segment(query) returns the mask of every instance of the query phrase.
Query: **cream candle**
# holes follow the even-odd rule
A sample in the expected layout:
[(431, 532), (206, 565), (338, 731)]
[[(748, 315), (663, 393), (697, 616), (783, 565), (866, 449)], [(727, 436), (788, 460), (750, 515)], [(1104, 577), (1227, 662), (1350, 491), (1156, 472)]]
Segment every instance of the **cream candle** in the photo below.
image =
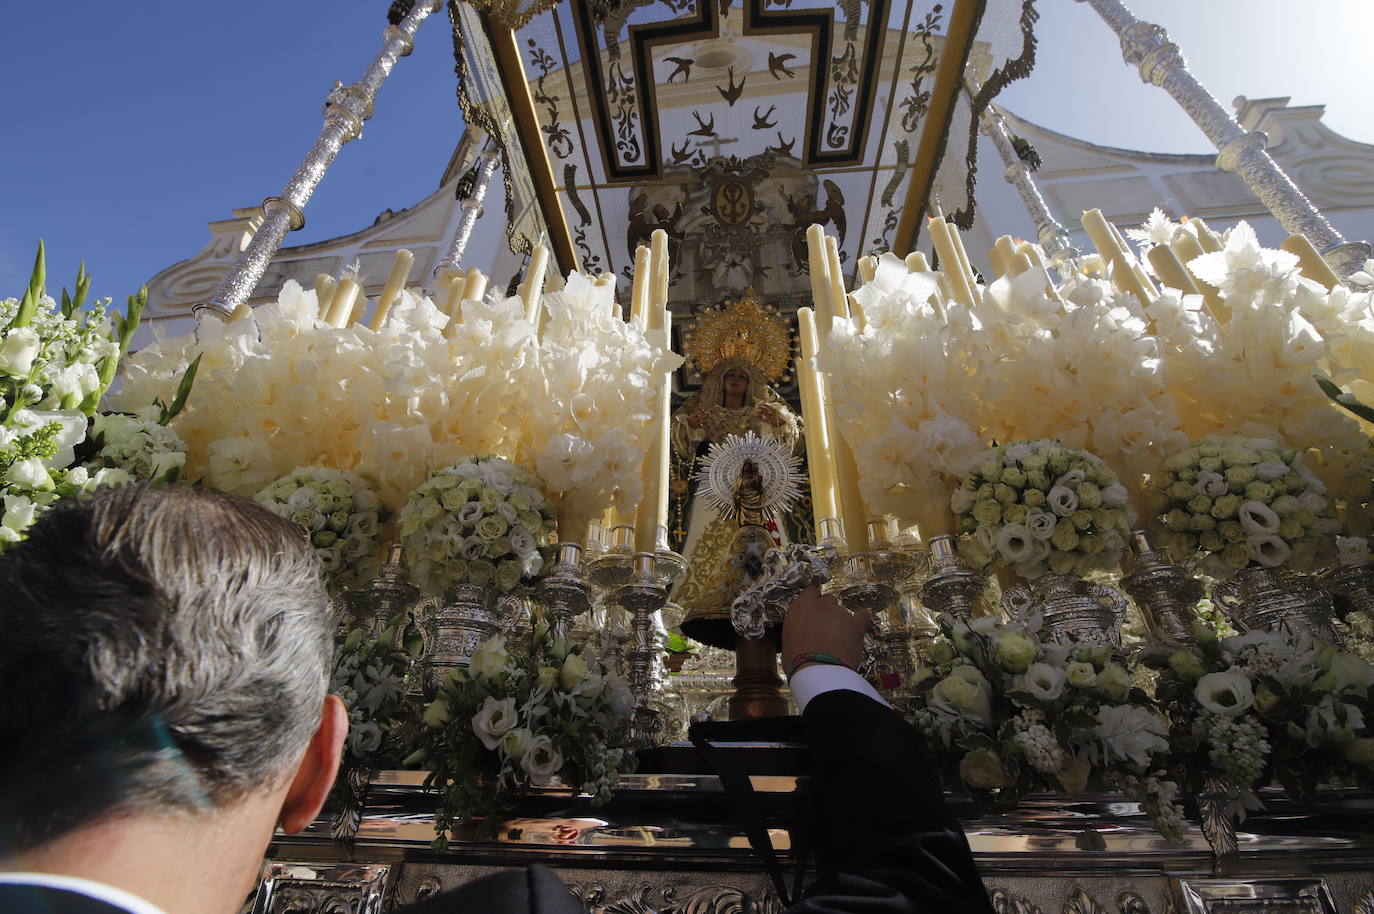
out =
[(378, 331), (383, 325), (391, 307), (408, 280), (414, 260), (414, 254), (410, 250), (401, 249), (396, 252), (391, 270), (385, 283), (369, 328)]

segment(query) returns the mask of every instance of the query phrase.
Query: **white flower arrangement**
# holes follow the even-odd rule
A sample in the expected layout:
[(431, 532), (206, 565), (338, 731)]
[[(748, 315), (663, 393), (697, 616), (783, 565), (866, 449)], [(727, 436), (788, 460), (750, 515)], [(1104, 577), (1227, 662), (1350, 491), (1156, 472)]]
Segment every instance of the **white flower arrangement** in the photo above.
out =
[(374, 639), (362, 629), (352, 629), (339, 647), (331, 679), (330, 692), (340, 697), (348, 711), (349, 728), (340, 780), (347, 780), (346, 768), (362, 766), (377, 768), (397, 765), (406, 753), (398, 737), (410, 716), (405, 697), (411, 678), (418, 673), (423, 644), (421, 634), (407, 611), (392, 618)]
[(987, 617), (945, 626), (929, 652), (930, 666), (917, 670), (915, 723), (926, 733), (928, 747), (944, 771), (973, 796), (1000, 806), (1014, 806), (1028, 791), (1039, 790), (1071, 795), (1083, 793), (1091, 784), (1115, 786), (1141, 803), (1162, 833), (1176, 839), (1184, 828), (1177, 784), (1165, 772), (1167, 724), (1145, 692), (1133, 686), (1129, 672), (1114, 661), (1109, 646), (1065, 645), (1043, 640), (1038, 618), (1022, 625)]
[(867, 321), (862, 332), (850, 321), (836, 321), (821, 347), (817, 365), (829, 375), (832, 404), (840, 431), (853, 449), (861, 470), (860, 489), (872, 514), (892, 513), (906, 524), (943, 515), (942, 504), (955, 479), (967, 471), (986, 446), (978, 429), (978, 404), (970, 379), (959, 366), (969, 362), (972, 315), (955, 302), (939, 303), (936, 273), (910, 273), (902, 259), (886, 253), (879, 261), (875, 277), (854, 293)]
[(429, 783), (441, 786), (442, 795), (435, 822), (436, 848), (443, 849), (449, 829), (458, 819), (495, 815), (510, 806), (515, 790), (527, 786), (549, 786), (560, 782), (588, 794), (595, 804), (606, 802), (628, 760), (628, 730), (633, 701), (626, 681), (596, 658), (587, 659), (583, 645), (549, 637), (547, 625), (537, 624), (528, 654), (512, 655), (500, 636), (480, 644), (468, 668), (455, 670), (442, 683), (424, 713), (414, 752), (404, 762), (429, 769)]
[(513, 590), (522, 580), (539, 575), (545, 561), (539, 549), (553, 529), (553, 508), (540, 479), (528, 470), (504, 458), (488, 456), (468, 459), (435, 471), (411, 493), (400, 515), (400, 535), (406, 564), (416, 582), (427, 594), (440, 595), (456, 583), (493, 587), (499, 594)]
[[(0, 299), (0, 550), (20, 540), (36, 518), (60, 498), (90, 487), (145, 479), (174, 480), (184, 447), (175, 436), (141, 413), (123, 426), (121, 418), (97, 414), (146, 304), (146, 289), (129, 298), (125, 315), (109, 313), (109, 298), (85, 305), (90, 279), (83, 271), (78, 273), (74, 296), (63, 290), (60, 304), (45, 292), (46, 270), (44, 250), (41, 243), (32, 276), (22, 298)], [(184, 371), (173, 407), (162, 406), (162, 417), (167, 418), (183, 403), (190, 384)], [(91, 417), (96, 421), (95, 442), (86, 440)], [(117, 426), (128, 431), (112, 434), (116, 442), (105, 442), (106, 433)], [(82, 462), (93, 451), (99, 451), (88, 465)]]
[(360, 322), (339, 328), (319, 319), (316, 293), (288, 279), (274, 303), (254, 309), (250, 319), (203, 322), (197, 335), (158, 339), (127, 360), (124, 383), (114, 402), (128, 408), (168, 394), (197, 353), (201, 354), (196, 397), (172, 424), (188, 445), (187, 473), (223, 491), (250, 495), (299, 466), (326, 465), (365, 474), (376, 481), (383, 506), (395, 514), (432, 467), (450, 465), (475, 453), (516, 453), (531, 392), (539, 387), (530, 374), (535, 336), (519, 298), (463, 301), (459, 321), (451, 321), (429, 300), (404, 289), (377, 331)]
[(1205, 572), (1225, 578), (1251, 562), (1266, 567), (1288, 567), (1307, 572), (1329, 563), (1335, 556), (1338, 526), (1326, 488), (1303, 464), (1297, 452), (1274, 441), (1240, 436), (1209, 436), (1167, 458), (1154, 484), (1167, 498), (1167, 509), (1160, 517), (1167, 530), (1167, 544), (1181, 560), (1201, 553)]
[(382, 561), (379, 544), (383, 510), (373, 484), (356, 473), (321, 466), (299, 467), (255, 494), (255, 500), (276, 514), (294, 522), (306, 530), (328, 576), (331, 590), (339, 592), (365, 586), (380, 572)]
[(958, 532), (964, 535), (959, 546), (966, 560), (980, 568), (994, 562), (1013, 568), (1020, 575), (1031, 580), (1047, 572), (1082, 575), (1118, 566), (1129, 530), (1126, 491), (1109, 467), (1093, 455), (1047, 440), (1014, 443), (989, 450), (977, 469), (965, 476), (950, 498)]
[(1273, 783), (1281, 784), (1294, 799), (1308, 799), (1317, 786), (1333, 782), (1365, 786), (1374, 785), (1374, 667), (1357, 656), (1311, 638), (1306, 632), (1272, 631), (1223, 638), (1206, 622), (1194, 623), (1195, 647), (1159, 647), (1145, 652), (1143, 661), (1159, 670), (1155, 694), (1171, 721), (1169, 737), (1174, 768), (1184, 772), (1193, 791), (1200, 790), (1207, 775), (1223, 778), (1238, 799), (1237, 810), (1259, 807), (1253, 791)]
[(633, 513), (642, 496), (641, 468), (652, 441), (664, 375), (682, 364), (662, 330), (645, 331), (638, 322), (622, 320), (614, 302), (614, 285), (597, 285), (591, 277), (572, 272), (562, 290), (542, 296), (548, 315), (533, 364), (538, 394), (525, 405), (529, 432), (521, 447), (522, 458), (535, 467), (555, 500), (561, 525), (575, 532), (612, 504), (627, 515)]

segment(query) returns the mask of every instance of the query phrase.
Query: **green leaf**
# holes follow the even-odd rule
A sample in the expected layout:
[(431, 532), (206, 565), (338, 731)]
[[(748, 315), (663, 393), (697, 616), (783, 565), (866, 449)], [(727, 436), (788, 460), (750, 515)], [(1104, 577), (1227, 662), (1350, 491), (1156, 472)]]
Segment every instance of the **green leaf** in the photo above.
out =
[(1314, 373), (1313, 377), (1320, 388), (1333, 402), (1355, 415), (1367, 421), (1374, 422), (1374, 409), (1358, 400), (1351, 394), (1345, 392), (1328, 377), (1319, 373)]
[(46, 276), (45, 249), (44, 242), (40, 239), (34, 267), (29, 284), (24, 293), (18, 310), (8, 329), (24, 327), (30, 323), (36, 311), (45, 286)]

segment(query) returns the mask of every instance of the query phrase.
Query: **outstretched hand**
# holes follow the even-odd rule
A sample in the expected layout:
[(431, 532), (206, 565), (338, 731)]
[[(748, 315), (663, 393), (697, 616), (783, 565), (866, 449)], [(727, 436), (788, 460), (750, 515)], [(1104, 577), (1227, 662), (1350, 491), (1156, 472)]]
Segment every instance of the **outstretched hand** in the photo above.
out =
[(781, 653), (784, 663), (805, 652), (818, 652), (831, 654), (852, 669), (857, 668), (862, 658), (863, 638), (871, 619), (871, 613), (865, 609), (854, 612), (845, 609), (835, 597), (821, 594), (819, 588), (812, 586), (796, 597), (790, 605), (784, 622)]

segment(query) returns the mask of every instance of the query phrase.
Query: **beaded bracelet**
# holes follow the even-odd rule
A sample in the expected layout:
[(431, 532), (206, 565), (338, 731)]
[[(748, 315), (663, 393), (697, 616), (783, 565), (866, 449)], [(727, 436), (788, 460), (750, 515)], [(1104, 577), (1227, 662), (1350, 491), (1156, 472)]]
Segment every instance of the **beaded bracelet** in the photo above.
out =
[(832, 654), (813, 651), (800, 652), (792, 658), (787, 666), (787, 678), (790, 680), (800, 666), (806, 663), (817, 663), (840, 666), (848, 668), (848, 664)]

